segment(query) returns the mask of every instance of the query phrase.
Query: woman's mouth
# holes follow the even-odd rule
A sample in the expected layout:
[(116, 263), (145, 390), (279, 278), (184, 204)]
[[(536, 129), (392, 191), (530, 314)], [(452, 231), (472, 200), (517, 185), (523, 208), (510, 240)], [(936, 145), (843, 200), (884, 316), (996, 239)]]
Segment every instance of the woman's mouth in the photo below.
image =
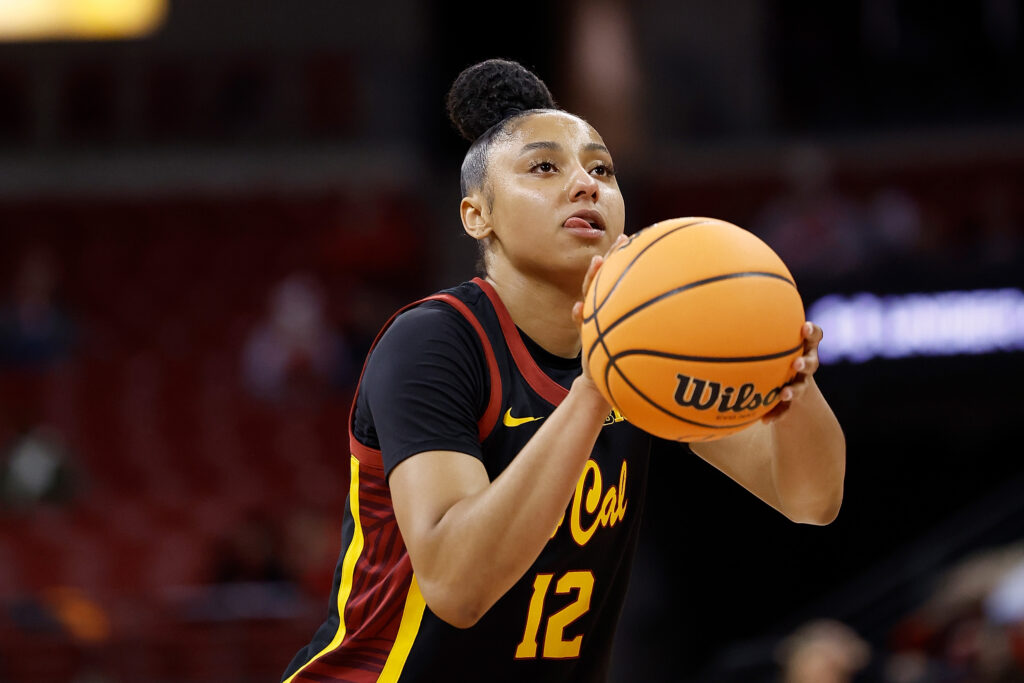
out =
[(599, 226), (594, 222), (590, 222), (578, 217), (571, 217), (564, 222), (564, 227), (568, 228), (587, 229), (595, 229), (600, 230)]
[(578, 236), (588, 238), (598, 238), (604, 235), (604, 228), (599, 213), (590, 210), (580, 212), (571, 216), (563, 223), (563, 227)]

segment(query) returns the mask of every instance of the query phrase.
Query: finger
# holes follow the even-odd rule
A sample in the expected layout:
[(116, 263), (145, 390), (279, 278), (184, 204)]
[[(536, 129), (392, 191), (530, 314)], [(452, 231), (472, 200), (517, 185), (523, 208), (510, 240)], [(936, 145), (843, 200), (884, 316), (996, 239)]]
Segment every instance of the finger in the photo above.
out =
[(803, 374), (810, 376), (816, 372), (820, 365), (819, 357), (817, 347), (816, 346), (799, 359), (804, 361), (804, 367), (802, 370)]
[(628, 241), (628, 237), (624, 234), (620, 234), (613, 243), (608, 250), (605, 255), (606, 257), (619, 248), (620, 246)]
[(597, 270), (601, 267), (608, 256), (629, 239), (624, 235), (620, 235), (613, 243), (604, 256), (593, 256), (583, 283), (582, 291), (585, 297), (591, 283), (596, 275)]
[(816, 372), (820, 364), (818, 352), (816, 343), (811, 348), (807, 349), (804, 354), (795, 358), (791, 366), (792, 370), (797, 374), (812, 375)]
[(583, 322), (583, 311), (584, 305), (582, 301), (578, 301), (574, 303), (572, 310), (572, 317), (577, 326), (582, 326)]
[(823, 337), (823, 331), (821, 327), (810, 321), (806, 321), (803, 326), (801, 331), (805, 340), (816, 345), (820, 342)]
[(799, 373), (792, 378), (785, 386), (799, 386), (805, 383), (808, 377), (807, 373)]
[(790, 409), (793, 400), (798, 394), (791, 384), (787, 384), (781, 391), (779, 395), (779, 401), (772, 409), (761, 418), (763, 423), (770, 423), (776, 420), (783, 414)]
[(793, 362), (791, 366), (797, 377), (804, 377), (813, 375), (819, 367), (819, 361), (816, 349), (804, 355), (797, 357)]
[(806, 377), (801, 377), (800, 380), (793, 382), (786, 387), (789, 389), (788, 398), (783, 402), (791, 404), (800, 400), (803, 395), (807, 392), (809, 384), (806, 380)]
[(788, 410), (790, 406), (789, 402), (780, 402), (767, 413), (761, 417), (761, 421), (764, 423), (770, 423), (776, 420)]
[(602, 256), (595, 255), (592, 258), (583, 282), (582, 291), (584, 298), (588, 290), (593, 279), (604, 260)]

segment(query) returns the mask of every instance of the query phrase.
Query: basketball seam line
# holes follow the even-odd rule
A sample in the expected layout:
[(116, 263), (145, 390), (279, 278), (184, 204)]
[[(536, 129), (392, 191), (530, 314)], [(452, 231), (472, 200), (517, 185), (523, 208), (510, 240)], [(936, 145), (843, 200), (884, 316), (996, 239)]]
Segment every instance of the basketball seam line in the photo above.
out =
[[(660, 241), (670, 236), (679, 230), (710, 221), (709, 219), (701, 218), (693, 222), (677, 226), (664, 234), (659, 236), (639, 251), (622, 270), (609, 290), (604, 296), (600, 304), (597, 303), (597, 279), (594, 284), (593, 310), (590, 316), (583, 319), (584, 324), (594, 318), (605, 304), (622, 280), (632, 267), (638, 258)], [(621, 251), (634, 239), (653, 226), (649, 226), (629, 237), (627, 243), (615, 251)], [(599, 269), (597, 278), (600, 278), (601, 271)]]
[[(604, 341), (604, 335), (600, 327), (599, 320), (597, 316), (596, 299), (597, 283), (596, 280), (593, 287), (595, 306), (594, 313), (592, 317), (597, 339), (591, 348), (591, 352), (596, 345), (600, 343), (609, 359), (606, 365), (605, 372), (604, 385), (608, 393), (608, 396), (614, 408), (621, 411), (620, 407), (612, 396), (611, 389), (608, 383), (608, 369), (614, 364), (610, 357), (610, 351), (607, 347)], [(582, 359), (582, 363), (589, 363), (590, 354), (588, 353), (587, 359)], [(600, 277), (601, 273), (599, 269), (597, 276)]]
[(647, 300), (628, 311), (615, 320), (609, 327), (602, 331), (597, 324), (596, 311), (593, 317), (598, 336), (587, 353), (586, 361), (590, 358), (599, 342), (608, 354), (607, 348), (604, 342), (604, 336), (623, 321), (642, 310), (664, 299), (687, 290), (720, 281), (745, 277), (767, 277), (777, 279), (796, 287), (795, 283), (786, 277), (774, 273), (759, 271), (744, 271), (746, 272), (724, 274), (692, 282), (662, 293), (652, 298)]
[(619, 359), (625, 356), (641, 354), (657, 357), (688, 361), (716, 363), (733, 363), (754, 362), (781, 358), (802, 349), (805, 344), (801, 343), (794, 347), (780, 352), (756, 356), (736, 357), (696, 356), (677, 354), (651, 349), (638, 348), (621, 351), (610, 357), (610, 361)]

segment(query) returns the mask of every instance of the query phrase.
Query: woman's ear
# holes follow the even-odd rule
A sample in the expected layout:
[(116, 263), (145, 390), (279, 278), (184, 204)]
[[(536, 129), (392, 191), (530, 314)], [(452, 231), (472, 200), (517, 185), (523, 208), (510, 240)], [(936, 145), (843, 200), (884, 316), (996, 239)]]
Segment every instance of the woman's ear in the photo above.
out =
[(465, 232), (476, 240), (480, 240), (490, 236), (493, 231), (490, 221), (490, 217), (486, 202), (479, 192), (475, 192), (463, 198), (460, 207), (460, 213)]

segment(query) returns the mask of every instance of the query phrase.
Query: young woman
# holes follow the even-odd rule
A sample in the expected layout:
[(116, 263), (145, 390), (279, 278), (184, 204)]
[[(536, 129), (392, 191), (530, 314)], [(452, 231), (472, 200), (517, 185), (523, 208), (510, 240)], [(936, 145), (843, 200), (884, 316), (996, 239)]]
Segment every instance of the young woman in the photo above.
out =
[[(284, 681), (603, 681), (607, 675), (615, 627), (626, 591), (644, 497), (650, 437), (613, 412), (581, 367), (579, 333), (583, 290), (624, 230), (624, 208), (609, 150), (587, 121), (558, 109), (543, 82), (516, 63), (492, 59), (465, 70), (453, 85), (447, 101), (452, 121), (472, 143), (462, 167), (461, 219), (466, 232), (480, 243), (485, 275), (410, 305), (386, 325), (367, 358), (350, 419), (351, 481), (329, 618), (286, 670)], [(796, 361), (797, 379), (783, 390), (783, 403), (768, 419), (721, 441), (693, 445), (694, 451), (791, 519), (821, 525), (835, 518), (842, 496), (845, 456), (841, 428), (813, 381), (821, 330), (807, 323), (805, 355)]]

